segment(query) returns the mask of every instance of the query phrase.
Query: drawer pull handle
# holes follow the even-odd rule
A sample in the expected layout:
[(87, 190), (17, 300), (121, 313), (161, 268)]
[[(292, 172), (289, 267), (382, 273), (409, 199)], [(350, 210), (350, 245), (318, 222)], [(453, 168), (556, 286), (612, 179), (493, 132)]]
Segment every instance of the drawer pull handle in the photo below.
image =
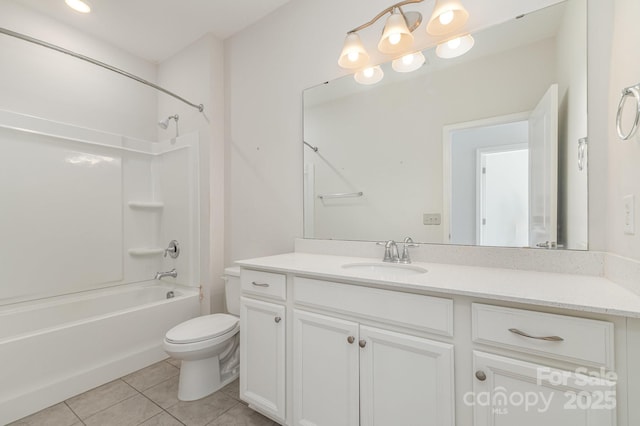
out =
[(364, 340), (359, 340), (359, 345), (362, 349), (363, 348), (366, 346), (366, 341)]
[(267, 283), (258, 283), (254, 281), (252, 283), (253, 286), (260, 287), (269, 287), (269, 284)]
[(347, 340), (349, 344), (353, 344), (355, 340), (355, 337), (353, 336), (348, 336)]
[(281, 317), (278, 316), (274, 318), (275, 323), (280, 323), (281, 321)]
[(533, 336), (515, 328), (511, 328), (508, 330), (512, 333), (525, 337), (533, 339), (542, 340), (546, 341), (559, 342), (563, 341), (565, 340), (561, 337), (557, 336)]
[(475, 377), (480, 381), (485, 381), (487, 377), (486, 378), (486, 374), (481, 370), (479, 370), (475, 373)]

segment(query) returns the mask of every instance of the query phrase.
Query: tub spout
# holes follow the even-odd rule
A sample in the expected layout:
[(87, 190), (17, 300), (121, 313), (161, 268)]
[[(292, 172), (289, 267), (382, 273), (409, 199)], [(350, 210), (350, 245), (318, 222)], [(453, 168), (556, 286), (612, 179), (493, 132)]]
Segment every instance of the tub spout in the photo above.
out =
[(154, 279), (157, 280), (161, 279), (165, 277), (171, 277), (176, 278), (177, 276), (177, 272), (175, 268), (171, 270), (166, 272), (157, 272)]

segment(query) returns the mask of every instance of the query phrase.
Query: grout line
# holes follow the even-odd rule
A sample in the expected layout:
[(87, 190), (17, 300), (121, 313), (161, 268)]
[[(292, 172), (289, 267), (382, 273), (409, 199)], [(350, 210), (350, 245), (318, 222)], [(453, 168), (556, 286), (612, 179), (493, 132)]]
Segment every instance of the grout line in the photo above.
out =
[[(224, 415), (229, 411), (238, 406), (240, 403), (236, 401), (236, 404), (233, 405), (226, 410), (221, 413), (216, 417), (209, 422), (204, 425), (207, 426), (208, 426), (215, 422), (218, 419)], [(234, 400), (235, 402), (235, 399)]]
[(85, 424), (84, 420), (87, 420), (106, 410), (107, 410), (117, 405), (135, 397), (142, 394), (136, 390), (137, 394), (132, 395), (117, 402), (94, 413), (89, 416), (85, 419), (81, 419), (84, 425)]
[(140, 391), (140, 395), (141, 395), (150, 402), (161, 410), (161, 411), (145, 419), (144, 419), (140, 422), (137, 424), (139, 425), (151, 419), (152, 418), (157, 416), (161, 414), (165, 410), (148, 397), (142, 393)]
[(77, 420), (81, 422), (84, 426), (84, 423), (82, 419), (80, 417), (72, 408), (72, 407), (67, 404), (67, 400), (63, 401), (63, 402), (72, 413), (76, 416)]

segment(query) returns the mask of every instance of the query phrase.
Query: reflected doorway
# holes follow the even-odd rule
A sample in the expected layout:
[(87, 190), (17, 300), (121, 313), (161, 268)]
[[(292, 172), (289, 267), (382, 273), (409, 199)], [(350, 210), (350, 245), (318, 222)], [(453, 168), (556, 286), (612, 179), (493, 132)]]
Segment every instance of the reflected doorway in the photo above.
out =
[(477, 202), (477, 240), (480, 245), (522, 247), (528, 246), (529, 215), (528, 198), (529, 189), (528, 168), (529, 156), (527, 143), (477, 149), (477, 155), (478, 163), (476, 177), (478, 183), (476, 196)]

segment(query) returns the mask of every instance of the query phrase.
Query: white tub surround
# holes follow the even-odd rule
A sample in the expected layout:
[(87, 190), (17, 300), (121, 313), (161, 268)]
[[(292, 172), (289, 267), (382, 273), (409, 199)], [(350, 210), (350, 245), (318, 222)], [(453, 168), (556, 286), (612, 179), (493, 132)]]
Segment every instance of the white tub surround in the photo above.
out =
[[(0, 359), (4, 360), (0, 375), (0, 424), (6, 424), (88, 390), (166, 358), (162, 345), (164, 335), (169, 328), (200, 313), (199, 292), (195, 289), (158, 282), (150, 282), (7, 306), (0, 308)], [(167, 299), (167, 294), (171, 290), (175, 297)]]
[[(426, 424), (424, 419), (437, 419), (437, 425), (487, 425), (499, 420), (506, 424), (538, 423), (613, 426), (636, 425), (640, 420), (632, 402), (640, 399), (640, 389), (631, 385), (640, 380), (640, 373), (631, 360), (640, 350), (640, 296), (601, 276), (522, 270), (413, 261), (410, 272), (381, 261), (383, 249), (377, 246), (375, 258), (298, 252), (241, 261), (243, 344), (241, 348), (241, 397), (255, 409), (286, 425), (311, 424)], [(539, 398), (527, 411), (511, 397), (535, 395)], [(490, 399), (507, 397), (506, 404), (482, 405), (481, 394)], [(586, 384), (584, 374), (597, 376)], [(564, 377), (562, 383), (555, 383), (552, 377)], [(587, 261), (578, 270), (590, 269)]]
[[(0, 256), (3, 260), (3, 283), (0, 298), (0, 358), (5, 363), (0, 370), (0, 423), (12, 421), (165, 358), (161, 340), (168, 329), (200, 313), (199, 201), (198, 188), (199, 138), (196, 132), (161, 142), (151, 142), (0, 110), (0, 196), (3, 200), (0, 233), (8, 243), (0, 246)], [(165, 276), (158, 287), (146, 285), (157, 273), (175, 270), (177, 275)], [(171, 256), (171, 240), (178, 240), (181, 251), (179, 256)], [(176, 298), (166, 299), (167, 291), (174, 291)]]

